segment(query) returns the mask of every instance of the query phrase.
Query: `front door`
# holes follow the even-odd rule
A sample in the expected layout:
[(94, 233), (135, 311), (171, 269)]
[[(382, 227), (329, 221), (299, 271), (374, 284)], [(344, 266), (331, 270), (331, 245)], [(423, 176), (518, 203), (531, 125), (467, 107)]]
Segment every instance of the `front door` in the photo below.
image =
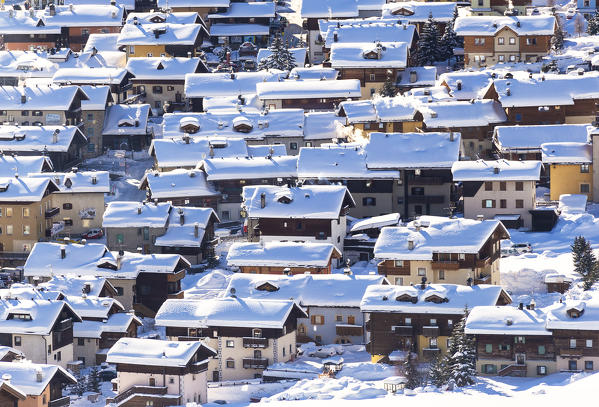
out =
[(214, 382), (218, 382), (220, 378), (219, 371), (213, 371), (213, 375), (212, 380)]
[(525, 354), (521, 353), (520, 354), (516, 354), (516, 364), (519, 365), (524, 365), (525, 363)]

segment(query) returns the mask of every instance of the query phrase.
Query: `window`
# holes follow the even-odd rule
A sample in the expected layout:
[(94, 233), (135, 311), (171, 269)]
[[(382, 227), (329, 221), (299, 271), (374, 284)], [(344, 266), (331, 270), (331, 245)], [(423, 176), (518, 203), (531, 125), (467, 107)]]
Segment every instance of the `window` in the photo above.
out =
[(546, 349), (544, 345), (539, 345), (538, 348), (538, 354), (540, 355), (544, 355), (546, 353)]
[(363, 206), (376, 206), (376, 198), (372, 197), (364, 197), (362, 201)]
[(418, 268), (418, 276), (426, 276), (426, 268)]
[(115, 287), (116, 293), (117, 291), (117, 296), (122, 296), (124, 295), (124, 291), (123, 287)]
[(411, 190), (412, 195), (424, 196), (425, 194), (424, 188), (422, 187), (412, 187)]
[(6, 225), (6, 234), (8, 235), (12, 235), (13, 233), (13, 225)]
[(523, 189), (523, 182), (521, 181), (517, 181), (519, 182), (515, 182), (515, 190), (518, 191), (523, 191), (524, 187)]
[(445, 271), (443, 270), (439, 270), (438, 273), (438, 279), (441, 280), (445, 280)]
[(341, 315), (336, 315), (336, 322), (342, 322), (343, 320), (343, 316)]
[(30, 208), (24, 208), (23, 207), (22, 212), (23, 217), (29, 217), (30, 215)]
[(576, 339), (570, 339), (569, 344), (569, 348), (572, 349), (576, 348)]
[(323, 325), (324, 323), (324, 316), (320, 315), (313, 315), (311, 319), (312, 319), (312, 324), (315, 325)]
[(29, 235), (31, 233), (31, 229), (30, 225), (23, 225), (23, 234), (25, 235)]
[(255, 338), (261, 338), (262, 336), (262, 330), (257, 328), (256, 328), (252, 330), (252, 336)]
[(290, 142), (290, 150), (297, 150), (298, 148), (298, 144), (295, 142)]
[(495, 374), (497, 373), (497, 369), (496, 365), (492, 364), (484, 364), (482, 367), (482, 372), (486, 374)]
[(429, 339), (429, 347), (432, 349), (437, 349), (438, 347), (438, 342), (436, 337), (433, 337)]
[(32, 116), (40, 117), (43, 116), (43, 112), (41, 111), (32, 111)]
[(498, 37), (498, 45), (504, 45), (505, 43), (505, 38), (503, 37)]
[(518, 122), (522, 121), (522, 117), (521, 113), (516, 113), (515, 116), (515, 121)]
[(14, 346), (21, 346), (22, 342), (21, 340), (21, 336), (14, 336)]
[(502, 344), (498, 345), (499, 350), (502, 351), (509, 351), (510, 349), (510, 345), (508, 344)]
[(308, 147), (312, 147), (313, 145), (313, 143), (311, 142), (305, 142), (305, 146)]
[(499, 183), (500, 191), (506, 191), (507, 189), (506, 182), (504, 181), (500, 181)]
[(123, 234), (117, 234), (116, 237), (116, 243), (119, 244), (123, 244), (124, 242), (124, 238)]
[(406, 317), (404, 321), (404, 324), (407, 326), (411, 326), (411, 318), (407, 317)]
[(429, 321), (430, 326), (437, 326), (437, 319), (431, 318)]
[(9, 207), (7, 208), (6, 209), (6, 216), (8, 217), (12, 217), (13, 215), (13, 208)]
[(478, 5), (479, 7), (483, 7), (484, 5), (484, 0), (478, 0)]
[(160, 100), (158, 100), (154, 102), (154, 104), (155, 108), (160, 109), (162, 105)]
[(221, 219), (224, 220), (230, 220), (230, 211), (222, 211), (221, 214)]
[(532, 37), (534, 38), (527, 38), (526, 41), (526, 45), (536, 45), (537, 41), (536, 43), (536, 38)]
[(482, 200), (482, 207), (485, 208), (494, 208), (495, 206), (495, 200), (487, 199), (486, 200)]
[(448, 318), (447, 323), (448, 327), (451, 328), (453, 327), (453, 320), (449, 319)]
[(574, 371), (577, 370), (577, 361), (575, 360), (569, 360), (568, 364), (568, 368), (570, 371)]
[(77, 338), (77, 345), (80, 346), (84, 346), (84, 342), (85, 342), (84, 338)]
[(515, 62), (516, 60), (516, 56), (514, 55), (510, 55), (509, 58), (510, 62)]
[(515, 45), (516, 42), (516, 38), (514, 37), (510, 37), (508, 42), (509, 42), (510, 45)]
[(485, 344), (485, 353), (492, 353), (492, 344)]
[(174, 91), (174, 86), (170, 85), (167, 86), (167, 91)]
[(305, 334), (305, 328), (304, 326), (300, 326), (298, 329), (299, 333), (301, 334)]
[(585, 361), (585, 370), (593, 370), (593, 361)]
[(375, 81), (375, 74), (370, 74), (369, 76), (369, 80), (371, 81)]
[(69, 218), (63, 218), (64, 225), (67, 226), (72, 226), (73, 224), (73, 220)]
[(395, 285), (403, 285), (403, 277), (395, 277), (394, 281)]
[(524, 201), (520, 199), (517, 199), (515, 202), (515, 207), (518, 208), (523, 208), (524, 206)]
[(235, 368), (235, 364), (234, 360), (229, 359), (229, 360), (226, 361), (226, 368), (231, 368), (231, 369)]
[(316, 343), (322, 343), (322, 336), (318, 335), (316, 335), (315, 338)]
[(150, 238), (150, 232), (149, 227), (143, 227), (143, 239), (145, 240), (149, 240)]
[(169, 377), (169, 384), (174, 384), (175, 380), (174, 381), (174, 377)]
[(590, 168), (589, 164), (581, 164), (580, 167), (580, 172), (583, 173), (589, 173), (590, 169)]
[(547, 370), (546, 366), (537, 366), (537, 375), (542, 376), (547, 374)]
[(404, 267), (404, 263), (403, 260), (395, 260), (394, 262), (394, 266), (397, 267)]
[(57, 351), (56, 358), (57, 361), (61, 361), (61, 351), (59, 351), (58, 353)]
[(234, 348), (234, 340), (226, 340), (226, 347), (229, 348)]
[(29, 111), (21, 111), (21, 116), (29, 116)]
[(591, 339), (587, 339), (585, 342), (586, 349), (587, 348), (592, 348), (593, 346), (593, 340)]
[(72, 203), (64, 203), (63, 206), (63, 210), (71, 210), (73, 207)]
[(580, 184), (580, 193), (589, 193), (590, 191), (590, 185), (585, 183), (586, 184)]
[(523, 344), (527, 341), (525, 341), (525, 337), (523, 336), (518, 336), (516, 337), (515, 338), (515, 343), (519, 343)]
[(92, 121), (93, 119), (93, 113), (88, 113), (87, 115), (87, 119), (88, 121)]
[(485, 38), (475, 38), (474, 41), (474, 45), (478, 45), (480, 46), (485, 45)]
[(507, 203), (506, 199), (501, 199), (500, 202), (500, 208), (507, 208)]
[(485, 191), (492, 191), (493, 189), (493, 182), (486, 182), (484, 183), (485, 187)]
[(153, 86), (152, 89), (152, 93), (157, 94), (161, 94), (163, 93), (163, 89), (162, 86)]

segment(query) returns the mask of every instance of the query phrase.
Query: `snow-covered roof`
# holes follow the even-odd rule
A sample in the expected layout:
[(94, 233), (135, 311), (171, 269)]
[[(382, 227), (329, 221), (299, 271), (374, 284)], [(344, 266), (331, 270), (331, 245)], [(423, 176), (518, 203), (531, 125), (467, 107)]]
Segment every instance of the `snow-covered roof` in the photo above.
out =
[(589, 140), (589, 133), (594, 127), (584, 124), (561, 124), (557, 125), (542, 125), (520, 126), (497, 126), (494, 131), (494, 139), (501, 151), (516, 150), (528, 150), (532, 149), (540, 151), (542, 144), (549, 143), (574, 142), (579, 143), (587, 143)]
[(312, 66), (310, 67), (301, 67), (293, 68), (289, 73), (289, 78), (309, 79), (324, 80), (336, 80), (340, 72), (332, 68), (319, 66)]
[(118, 48), (117, 41), (118, 41), (119, 33), (91, 33), (89, 36), (84, 49), (85, 52), (91, 52), (93, 48), (100, 52), (106, 51), (111, 52), (117, 52)]
[(454, 181), (539, 181), (542, 165), (541, 161), (512, 161), (501, 159), (492, 161), (479, 160), (473, 161), (456, 161), (453, 165), (451, 169)]
[(327, 80), (323, 81), (307, 80), (289, 80), (278, 82), (261, 82), (256, 84), (256, 93), (261, 100), (300, 99), (329, 98), (348, 98), (361, 96), (360, 83), (359, 79), (344, 79), (340, 80)]
[[(404, 71), (398, 73), (396, 82), (398, 86), (410, 86), (414, 87), (419, 86), (433, 86), (437, 79), (437, 71), (436, 67), (432, 66), (422, 66), (420, 67), (412, 67), (408, 68)], [(415, 73), (415, 79), (413, 82), (412, 73)], [(444, 4), (443, 2), (438, 4)]]
[[(546, 328), (550, 330), (558, 329), (567, 330), (580, 330), (584, 331), (588, 330), (599, 331), (599, 302), (595, 295), (589, 294), (584, 300), (566, 299), (566, 301), (554, 304), (547, 309), (547, 319)], [(571, 317), (568, 313), (569, 310), (575, 310), (579, 313), (578, 317)]]
[[(193, 357), (201, 350), (205, 352), (207, 356), (215, 356), (217, 352), (200, 341), (170, 341), (139, 338), (127, 338), (120, 338), (111, 348), (108, 352), (106, 360), (109, 363), (119, 364), (119, 363), (135, 365), (175, 367), (185, 367), (191, 362)], [(199, 360), (195, 363), (205, 362)]]
[(350, 233), (354, 233), (365, 230), (376, 228), (381, 228), (387, 226), (397, 226), (400, 221), (400, 213), (391, 213), (388, 214), (366, 218), (357, 220), (352, 223), (350, 229)]
[(272, 300), (228, 297), (224, 298), (190, 300), (182, 299), (165, 301), (156, 314), (155, 321), (157, 326), (200, 328), (221, 327), (244, 327), (281, 329), (294, 308), (299, 311), (302, 318), (308, 316), (298, 308), (294, 300)]
[(207, 19), (213, 20), (235, 18), (275, 18), (275, 3), (268, 1), (256, 1), (254, 2), (232, 2), (226, 11), (219, 13), (208, 14)]
[(504, 335), (537, 335), (550, 336), (551, 332), (545, 329), (546, 317), (542, 311), (537, 309), (518, 309), (518, 307), (508, 306), (476, 306), (471, 309), (466, 321), (465, 330), (465, 334)]
[(0, 361), (3, 361), (4, 358), (10, 355), (17, 356), (24, 356), (24, 354), (20, 351), (16, 349), (9, 346), (0, 346)]
[(578, 214), (586, 212), (586, 208), (588, 197), (586, 194), (560, 194), (559, 199), (558, 210), (562, 213)]
[(592, 144), (587, 143), (565, 142), (561, 142), (557, 143), (544, 143), (541, 145), (542, 159), (543, 163), (559, 164), (590, 164), (593, 162), (592, 151)]
[(61, 26), (52, 23), (46, 24), (43, 17), (43, 10), (40, 10), (31, 12), (28, 10), (14, 10), (11, 8), (0, 10), (0, 30), (4, 35), (33, 34), (37, 35), (46, 34), (61, 34)]
[(127, 69), (110, 67), (106, 67), (104, 68), (93, 68), (89, 69), (75, 68), (64, 68), (57, 70), (52, 79), (55, 84), (72, 84), (118, 85), (122, 83), (126, 77), (128, 73)]
[[(193, 168), (205, 158), (213, 154), (214, 158), (229, 157), (248, 157), (248, 151), (245, 139), (238, 139), (222, 137), (190, 137), (188, 144), (180, 137), (172, 137), (160, 139), (153, 139), (150, 148), (150, 154), (155, 156), (158, 168), (171, 167), (182, 167)], [(168, 124), (168, 119), (164, 121)]]
[(203, 64), (200, 58), (164, 57), (138, 57), (136, 58), (130, 58), (127, 63), (126, 69), (135, 76), (134, 80), (138, 81), (143, 80), (154, 80), (158, 79), (165, 80), (175, 80), (184, 81), (187, 73), (195, 73), (198, 69)]
[(145, 174), (141, 182), (140, 188), (149, 190), (152, 199), (179, 198), (202, 196), (214, 196), (219, 194), (207, 181), (205, 173), (197, 170), (175, 169), (175, 170), (164, 172), (155, 171)]
[(285, 144), (272, 144), (264, 145), (249, 145), (247, 146), (250, 157), (265, 157), (269, 155), (276, 156), (287, 156), (287, 150)]
[[(304, 67), (304, 65), (306, 60), (307, 48), (289, 48), (288, 50), (294, 58), (295, 66), (300, 68)], [(266, 58), (272, 54), (272, 51), (268, 48), (260, 48), (257, 55), (256, 59), (259, 63), (262, 59)]]
[(108, 102), (113, 100), (110, 91), (110, 87), (107, 85), (102, 85), (98, 86), (94, 85), (82, 85), (81, 88), (86, 94), (90, 100), (82, 101), (81, 106), (82, 111), (100, 110), (103, 111), (106, 109)]
[(187, 98), (201, 98), (209, 96), (235, 96), (256, 93), (256, 84), (264, 82), (278, 82), (283, 73), (278, 71), (260, 71), (258, 72), (218, 73), (207, 73), (187, 74), (185, 77), (185, 84), (184, 93)]
[(49, 192), (53, 192), (58, 189), (56, 185), (52, 180), (45, 178), (22, 177), (13, 176), (15, 177), (0, 177), (0, 202), (10, 203), (13, 202), (39, 202)]
[[(0, 301), (0, 331), (7, 333), (18, 334), (41, 335), (49, 335), (64, 309), (70, 312), (73, 322), (80, 322), (81, 320), (77, 314), (66, 302), (59, 300), (46, 300), (36, 299), (32, 300), (20, 299), (4, 299)], [(26, 315), (26, 318), (13, 317), (15, 315)]]
[[(410, 25), (400, 24), (396, 22), (378, 22), (374, 20), (368, 24), (348, 25), (339, 24), (339, 26), (335, 25), (329, 26), (325, 38), (325, 48), (331, 48), (334, 43), (372, 43), (373, 45), (381, 41), (387, 41), (392, 40), (393, 42), (406, 43), (409, 47), (413, 40), (416, 31), (414, 25)], [(335, 41), (335, 32), (337, 35), (337, 41)]]
[(67, 274), (65, 275), (54, 275), (48, 282), (41, 283), (37, 286), (40, 290), (44, 290), (50, 292), (59, 292), (64, 295), (69, 296), (74, 296), (81, 295), (85, 286), (89, 287), (89, 291), (86, 295), (95, 296), (99, 296), (106, 285), (111, 285), (105, 278), (90, 276), (83, 276), (75, 274)]
[(449, 90), (444, 86), (431, 86), (430, 88), (429, 86), (413, 88), (405, 92), (404, 91), (404, 96), (410, 97), (423, 103), (428, 103), (436, 101), (449, 101), (453, 100), (449, 94)]
[(333, 112), (305, 112), (304, 133), (304, 140), (318, 140), (329, 139), (331, 140), (340, 136), (341, 130), (343, 127), (344, 121)]
[[(68, 111), (73, 103), (74, 99), (78, 96), (83, 100), (87, 100), (87, 95), (77, 86), (65, 86), (61, 87), (53, 86), (28, 86), (24, 87), (8, 86), (0, 86), (0, 110), (37, 110), (46, 111), (50, 110), (63, 111)], [(25, 95), (25, 103), (22, 103), (22, 96)]]
[[(493, 306), (497, 304), (502, 296), (509, 299), (509, 295), (498, 285), (478, 285), (472, 286), (448, 284), (427, 284), (423, 290), (419, 284), (412, 286), (382, 285), (372, 285), (367, 288), (361, 303), (361, 312), (421, 313), (427, 313), (457, 315), (462, 315), (466, 307), (471, 310), (478, 306)], [(448, 301), (438, 303), (426, 300), (432, 297), (440, 297)], [(396, 300), (404, 296), (408, 296), (417, 299), (416, 302)]]
[(255, 157), (209, 158), (200, 163), (198, 167), (205, 171), (207, 180), (213, 181), (251, 179), (288, 178), (297, 178), (297, 156), (273, 156), (271, 157)]
[(77, 126), (22, 126), (0, 125), (0, 150), (6, 152), (12, 151), (19, 152), (38, 152), (42, 153), (45, 150), (49, 152), (67, 152), (72, 144), (78, 141), (82, 143), (86, 140), (85, 136)]
[[(36, 396), (41, 396), (52, 380), (58, 375), (63, 377), (65, 382), (72, 384), (78, 382), (67, 370), (57, 365), (51, 364), (41, 364), (33, 363), (27, 360), (11, 362), (0, 362), (0, 373), (10, 375), (10, 385), (15, 387), (21, 392), (27, 395)], [(42, 381), (37, 381), (37, 373), (41, 373)]]
[(143, 323), (135, 315), (123, 312), (119, 312), (110, 315), (108, 318), (102, 321), (92, 320), (85, 320), (80, 323), (75, 324), (73, 328), (73, 337), (78, 338), (93, 338), (100, 339), (103, 333), (126, 333), (132, 322), (139, 326)]
[(402, 42), (379, 42), (375, 44), (365, 42), (344, 42), (342, 43), (332, 43), (330, 49), (330, 59), (331, 67), (336, 68), (391, 68), (402, 69), (406, 67), (407, 63), (409, 44)]
[(207, 7), (224, 8), (229, 7), (231, 1), (227, 0), (158, 0), (157, 4), (159, 8), (194, 8)]
[[(248, 214), (248, 218), (297, 218), (326, 219), (337, 219), (345, 206), (351, 207), (356, 206), (346, 186), (334, 185), (304, 185), (300, 187), (272, 186), (243, 186), (244, 205)], [(265, 206), (261, 207), (261, 196), (264, 196)]]
[(340, 115), (344, 115), (347, 119), (348, 124), (374, 121), (389, 122), (409, 120), (413, 120), (418, 108), (418, 102), (414, 99), (401, 96), (391, 97), (382, 97), (377, 95), (372, 99), (367, 100), (345, 101), (340, 103), (339, 108)]
[(359, 13), (358, 8), (358, 2), (354, 0), (302, 0), (301, 5), (300, 14), (303, 19), (312, 18), (334, 18), (357, 17)]
[(115, 6), (108, 4), (100, 5), (78, 4), (71, 4), (67, 5), (55, 5), (55, 15), (50, 14), (48, 7), (44, 10), (37, 10), (36, 15), (48, 26), (50, 25), (62, 27), (103, 27), (110, 26), (121, 27), (123, 22), (124, 8), (119, 6)]
[(132, 24), (136, 21), (140, 24), (159, 24), (162, 22), (169, 24), (185, 24), (192, 25), (200, 21), (200, 17), (197, 12), (193, 11), (177, 12), (150, 11), (148, 12), (133, 12), (128, 14), (126, 20), (126, 24)]
[(107, 110), (104, 126), (102, 133), (104, 135), (146, 135), (148, 130), (148, 120), (151, 108), (149, 104), (133, 104), (129, 105), (121, 104), (112, 104)]
[(456, 9), (456, 3), (452, 2), (441, 2), (437, 3), (416, 1), (408, 1), (404, 2), (394, 2), (385, 4), (382, 9), (382, 18), (396, 18), (403, 22), (415, 23), (418, 22), (426, 22), (432, 16), (435, 22), (440, 23), (446, 23), (452, 20)]
[(49, 172), (43, 173), (37, 173), (29, 174), (30, 177), (41, 178), (45, 178), (53, 181), (57, 185), (59, 189), (56, 193), (110, 193), (110, 180), (108, 171), (83, 171), (71, 172), (73, 171), (66, 173)]
[(520, 36), (537, 35), (546, 35), (551, 36), (555, 33), (556, 21), (554, 15), (536, 15), (534, 16), (461, 16), (457, 18), (454, 25), (454, 29), (457, 35), (462, 36), (493, 36), (503, 29), (508, 28)]
[(370, 142), (365, 146), (367, 167), (371, 169), (430, 168), (449, 168), (459, 159), (460, 139), (460, 133), (431, 132), (427, 133), (380, 133), (376, 132), (370, 134)]
[[(80, 244), (70, 244), (66, 245), (57, 243), (47, 242), (38, 242), (33, 247), (23, 267), (25, 276), (49, 276), (75, 273), (79, 274), (82, 270), (90, 268), (90, 262), (92, 267), (109, 252), (105, 244), (89, 243), (84, 245)], [(61, 248), (65, 248), (65, 257), (61, 259)]]
[(0, 173), (4, 176), (8, 176), (16, 174), (20, 174), (25, 175), (31, 173), (35, 173), (52, 170), (53, 165), (49, 157), (45, 156), (23, 156), (2, 154), (0, 157)]
[[(135, 4), (134, 0), (116, 0), (116, 4), (121, 7), (128, 11), (130, 11), (134, 10), (135, 6)], [(103, 6), (107, 4), (110, 4), (110, 0), (77, 0), (77, 4), (96, 5), (101, 5)]]
[[(411, 222), (406, 226), (383, 227), (374, 247), (375, 258), (391, 260), (433, 260), (433, 253), (464, 253), (477, 254), (494, 232), (498, 230), (505, 238), (509, 238), (509, 234), (499, 220), (485, 220), (481, 221), (459, 218), (448, 218), (433, 216), (421, 216), (419, 220)], [(413, 248), (410, 248), (410, 241), (413, 242)]]
[(126, 23), (123, 27), (116, 43), (120, 46), (125, 45), (195, 45), (202, 30), (206, 30), (202, 24), (180, 24), (170, 23), (148, 24), (141, 24)]
[[(225, 292), (230, 296), (232, 288), (238, 298), (250, 298), (257, 300), (279, 299), (284, 300), (293, 299), (303, 307), (359, 307), (362, 297), (368, 286), (386, 283), (385, 277), (378, 275), (313, 274), (287, 275), (268, 275), (237, 273), (232, 276)], [(275, 287), (275, 292), (262, 289), (266, 284)]]
[(215, 23), (210, 26), (210, 36), (215, 37), (241, 36), (264, 35), (269, 35), (270, 29), (268, 25), (256, 24), (230, 23), (232, 24), (224, 23)]
[(123, 305), (116, 299), (108, 297), (100, 297), (88, 295), (83, 296), (80, 292), (78, 295), (65, 296), (64, 301), (82, 318), (107, 318), (113, 311), (124, 311)]
[(440, 84), (445, 84), (449, 89), (451, 96), (458, 100), (467, 100), (481, 98), (493, 81), (493, 80), (489, 72), (475, 72), (461, 71), (459, 72), (451, 72), (440, 74), (438, 82)]
[(313, 148), (307, 147), (301, 148), (297, 163), (297, 177), (303, 179), (398, 179), (400, 174), (396, 171), (378, 171), (368, 169), (366, 163), (366, 155), (364, 149), (357, 147), (350, 147), (332, 146)]
[(424, 103), (417, 109), (422, 113), (424, 122), (427, 128), (447, 128), (470, 127), (480, 127), (505, 122), (507, 117), (500, 103), (493, 100), (474, 100), (472, 101), (437, 102), (429, 103)]
[(205, 232), (210, 222), (220, 222), (217, 216), (212, 208), (186, 207), (174, 207), (170, 214), (169, 224), (165, 234), (156, 238), (155, 245), (169, 247), (201, 247)]
[(113, 201), (108, 204), (103, 216), (102, 227), (109, 227), (121, 228), (130, 227), (153, 227), (158, 228), (165, 227), (171, 210), (171, 204), (166, 202), (152, 203), (144, 203), (132, 201)]
[(282, 242), (274, 241), (272, 242), (260, 242), (256, 243), (252, 242), (234, 243), (230, 246), (227, 257), (227, 262), (228, 266), (240, 267), (245, 266), (284, 267), (297, 267), (324, 268), (328, 266), (333, 255), (340, 258), (341, 254), (332, 243), (294, 242)]

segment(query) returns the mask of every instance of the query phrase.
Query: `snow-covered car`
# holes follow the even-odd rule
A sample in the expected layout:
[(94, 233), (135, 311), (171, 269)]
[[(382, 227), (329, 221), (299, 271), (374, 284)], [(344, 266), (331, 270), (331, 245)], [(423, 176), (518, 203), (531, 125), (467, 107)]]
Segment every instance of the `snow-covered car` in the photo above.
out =
[(533, 251), (532, 247), (530, 243), (517, 243), (512, 245), (510, 248), (514, 253), (515, 254), (531, 253)]
[(93, 228), (95, 229), (90, 229), (90, 230), (82, 234), (82, 237), (86, 239), (98, 239), (103, 237), (103, 230), (98, 228)]

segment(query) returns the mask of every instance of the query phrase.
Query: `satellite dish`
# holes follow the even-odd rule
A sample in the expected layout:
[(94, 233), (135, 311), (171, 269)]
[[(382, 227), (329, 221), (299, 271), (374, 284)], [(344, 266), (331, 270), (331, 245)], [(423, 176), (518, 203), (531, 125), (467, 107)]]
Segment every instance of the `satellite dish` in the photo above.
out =
[(236, 294), (236, 290), (235, 288), (231, 288), (230, 290), (230, 294), (234, 295)]

